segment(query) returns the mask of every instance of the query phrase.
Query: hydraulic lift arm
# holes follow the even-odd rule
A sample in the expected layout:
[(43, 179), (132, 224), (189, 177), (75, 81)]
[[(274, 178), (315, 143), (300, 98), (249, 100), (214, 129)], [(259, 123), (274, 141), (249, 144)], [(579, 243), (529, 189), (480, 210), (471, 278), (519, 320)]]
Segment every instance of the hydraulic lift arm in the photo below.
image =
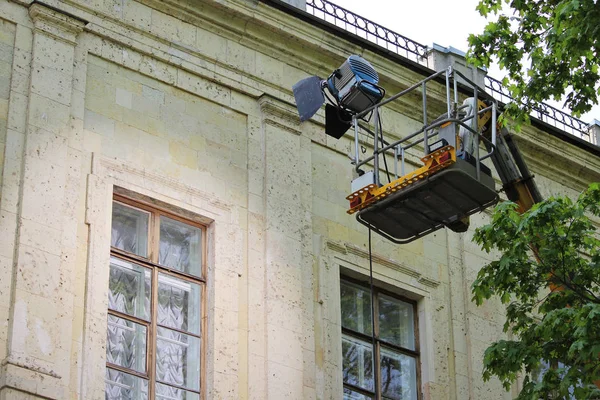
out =
[(542, 201), (542, 197), (539, 192), (531, 174), (525, 163), (516, 143), (506, 128), (502, 128), (497, 138), (496, 147), (491, 157), (493, 163), (503, 184), (503, 188), (509, 200), (515, 202), (519, 207), (519, 211), (522, 213), (530, 209), (536, 203)]

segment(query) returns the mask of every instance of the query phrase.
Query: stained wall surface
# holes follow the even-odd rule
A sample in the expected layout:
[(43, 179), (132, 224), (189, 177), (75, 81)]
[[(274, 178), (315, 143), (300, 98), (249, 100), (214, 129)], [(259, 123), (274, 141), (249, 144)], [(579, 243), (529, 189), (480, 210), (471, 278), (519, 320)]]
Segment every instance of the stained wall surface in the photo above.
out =
[[(7, 21), (1, 21), (0, 30), (0, 103), (0, 145), (3, 147), (1, 152), (3, 156), (6, 145), (6, 134), (8, 119), (8, 105), (10, 85), (12, 70), (11, 65), (14, 54), (15, 38), (15, 25)], [(3, 164), (3, 159), (0, 159), (0, 164)], [(0, 168), (0, 176), (2, 170)]]
[[(324, 135), (324, 112), (299, 125), (291, 90), (292, 84), (309, 75), (327, 76), (350, 54), (363, 54), (378, 70), (390, 94), (423, 80), (425, 75), (293, 15), (258, 1), (48, 0), (43, 4), (22, 0), (0, 0), (0, 361), (0, 399), (104, 399), (111, 207), (114, 192), (184, 213), (207, 227), (208, 265), (203, 398), (208, 399), (342, 399), (342, 355), (340, 317), (340, 274), (365, 280), (369, 272), (368, 231), (346, 212), (352, 171), (348, 156), (354, 142), (347, 136), (338, 141)], [(505, 392), (497, 381), (482, 382), (482, 353), (492, 341), (502, 337), (502, 307), (493, 301), (477, 309), (470, 301), (470, 287), (480, 267), (490, 259), (471, 242), (473, 229), (487, 222), (488, 213), (473, 216), (470, 230), (462, 235), (442, 230), (404, 246), (394, 245), (377, 236), (373, 236), (373, 267), (376, 286), (416, 301), (418, 313), (420, 391), (424, 399), (510, 399), (515, 392)], [(535, 127), (526, 127), (517, 139), (544, 195), (577, 195), (589, 182), (600, 180), (600, 158)], [(386, 131), (398, 138), (420, 128), (421, 108), (415, 99), (408, 99), (385, 109)], [(432, 114), (442, 110), (442, 89), (431, 91)], [(411, 152), (409, 168), (416, 168), (420, 154)]]

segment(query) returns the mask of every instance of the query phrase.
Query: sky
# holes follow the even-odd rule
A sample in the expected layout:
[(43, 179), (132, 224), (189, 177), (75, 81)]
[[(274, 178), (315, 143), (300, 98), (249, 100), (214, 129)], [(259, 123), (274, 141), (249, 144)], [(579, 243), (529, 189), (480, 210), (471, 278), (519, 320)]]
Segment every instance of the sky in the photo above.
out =
[[(463, 51), (468, 50), (468, 43), (467, 39), (470, 33), (479, 33), (483, 31), (487, 21), (475, 9), (479, 0), (458, 0), (454, 1), (438, 0), (331, 0), (336, 4), (413, 40), (425, 45), (430, 46), (434, 43), (447, 47), (451, 46)], [(595, 119), (600, 120), (600, 106), (596, 105), (590, 112), (579, 118), (590, 123)], [(489, 76), (500, 80), (505, 76), (497, 65), (493, 65), (488, 70)], [(547, 101), (547, 103), (557, 108), (562, 109), (562, 102)], [(562, 110), (568, 113), (568, 109)]]

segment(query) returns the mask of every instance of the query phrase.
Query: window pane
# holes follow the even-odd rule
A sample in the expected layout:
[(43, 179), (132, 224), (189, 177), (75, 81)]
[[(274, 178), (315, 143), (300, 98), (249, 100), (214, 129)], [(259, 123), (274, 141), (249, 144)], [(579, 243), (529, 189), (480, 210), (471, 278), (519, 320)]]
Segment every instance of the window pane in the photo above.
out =
[(108, 299), (109, 309), (117, 311), (137, 317), (142, 319), (149, 320), (150, 316), (151, 276), (151, 270), (132, 263), (111, 256), (109, 283), (109, 292)]
[(143, 373), (146, 371), (146, 327), (131, 321), (108, 314), (107, 345), (106, 350), (107, 362), (137, 371)]
[(111, 246), (118, 248), (147, 258), (148, 238), (148, 227), (149, 213), (126, 206), (113, 201), (112, 225)]
[(173, 387), (159, 383), (156, 383), (156, 399), (164, 399), (191, 400), (199, 400), (200, 398), (199, 394), (192, 392)]
[(371, 312), (371, 303), (369, 290), (363, 288), (348, 282), (341, 281), (341, 317), (342, 327), (366, 334), (370, 336), (372, 331)]
[(381, 388), (383, 397), (396, 400), (417, 400), (416, 367), (416, 363), (415, 358), (394, 352), (387, 349), (381, 348)]
[(411, 350), (415, 350), (414, 327), (413, 305), (384, 295), (380, 295), (379, 300), (379, 336), (381, 340), (407, 348)]
[(199, 390), (200, 369), (200, 338), (195, 337), (164, 328), (157, 327), (157, 348), (156, 375), (157, 379), (163, 382), (195, 390)]
[(158, 290), (158, 324), (163, 325), (177, 329), (191, 332), (195, 334), (200, 334), (200, 324), (201, 320), (200, 301), (201, 288), (198, 284), (179, 279), (169, 275), (159, 273)]
[(348, 383), (368, 390), (373, 390), (374, 386), (373, 375), (373, 369), (372, 344), (368, 343), (343, 335), (342, 342), (343, 366), (343, 377), (344, 383)]
[(372, 398), (371, 396), (367, 396), (347, 388), (344, 388), (344, 393), (343, 400), (371, 400)]
[(537, 383), (541, 383), (545, 374), (550, 368), (550, 363), (546, 360), (542, 359), (539, 366), (538, 367), (533, 373), (532, 371), (532, 380)]
[(105, 379), (106, 384), (105, 395), (105, 400), (144, 400), (148, 398), (148, 381), (144, 379), (109, 368), (107, 368)]
[(160, 216), (160, 237), (159, 264), (196, 276), (201, 276), (201, 229), (163, 216)]

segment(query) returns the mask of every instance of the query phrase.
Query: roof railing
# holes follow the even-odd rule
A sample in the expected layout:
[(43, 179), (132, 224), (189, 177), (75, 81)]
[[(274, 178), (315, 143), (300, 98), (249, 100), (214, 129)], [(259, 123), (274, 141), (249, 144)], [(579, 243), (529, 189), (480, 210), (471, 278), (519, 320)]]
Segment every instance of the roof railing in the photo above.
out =
[(384, 48), (418, 63), (427, 66), (427, 46), (410, 39), (333, 3), (326, 0), (306, 0), (306, 11), (321, 19)]
[[(422, 65), (428, 67), (428, 47), (356, 14), (327, 0), (306, 0), (306, 11), (311, 14), (350, 33), (367, 40), (379, 46)], [(591, 143), (590, 125), (581, 120), (547, 104), (543, 103), (531, 113), (532, 116), (569, 134)], [(502, 82), (489, 76), (485, 76), (485, 87), (494, 98), (502, 103), (506, 103), (512, 100), (508, 89), (503, 86)]]
[[(570, 134), (586, 141), (591, 142), (590, 133), (590, 128), (589, 124), (560, 110), (545, 103), (542, 103), (531, 112), (531, 116), (558, 128)], [(502, 82), (487, 75), (484, 79), (486, 88), (493, 97), (503, 103), (506, 103), (513, 100), (507, 88), (502, 85)]]

